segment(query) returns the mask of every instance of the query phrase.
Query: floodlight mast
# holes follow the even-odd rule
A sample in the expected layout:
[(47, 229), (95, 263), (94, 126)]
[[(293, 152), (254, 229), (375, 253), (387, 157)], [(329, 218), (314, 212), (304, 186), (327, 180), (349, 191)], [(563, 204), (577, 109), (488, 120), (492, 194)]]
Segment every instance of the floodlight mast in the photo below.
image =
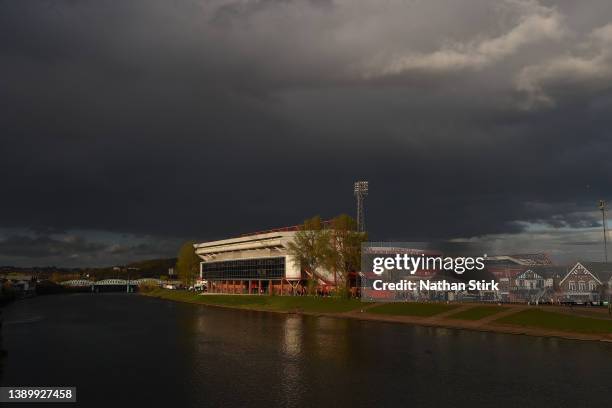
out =
[(365, 217), (364, 200), (368, 193), (369, 185), (368, 181), (358, 181), (354, 183), (354, 194), (356, 198), (357, 202), (357, 230), (360, 232), (365, 232)]
[(604, 248), (604, 260), (607, 264), (608, 261), (607, 242), (607, 231), (606, 208), (606, 204), (605, 200), (600, 200), (599, 203), (599, 208), (602, 213), (603, 236)]

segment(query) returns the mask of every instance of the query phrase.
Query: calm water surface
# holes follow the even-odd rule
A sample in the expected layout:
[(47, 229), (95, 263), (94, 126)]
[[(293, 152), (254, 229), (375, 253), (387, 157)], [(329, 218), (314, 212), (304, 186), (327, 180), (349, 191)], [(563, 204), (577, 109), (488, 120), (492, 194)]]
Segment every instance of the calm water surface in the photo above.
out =
[(40, 297), (14, 303), (5, 309), (4, 346), (9, 352), (3, 365), (2, 385), (74, 385), (78, 387), (78, 406), (91, 407), (143, 406), (192, 407), (260, 407), (371, 406), (568, 407), (609, 406), (612, 396), (612, 345), (605, 344), (337, 319), (228, 310), (172, 302), (126, 294), (76, 294)]

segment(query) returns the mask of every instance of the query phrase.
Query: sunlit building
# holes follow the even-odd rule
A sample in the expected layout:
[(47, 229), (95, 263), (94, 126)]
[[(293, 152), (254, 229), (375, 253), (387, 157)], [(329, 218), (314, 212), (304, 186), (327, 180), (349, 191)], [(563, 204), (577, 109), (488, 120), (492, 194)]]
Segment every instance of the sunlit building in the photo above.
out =
[(259, 232), (228, 239), (199, 243), (194, 246), (197, 254), (202, 260), (200, 264), (200, 275), (201, 279), (208, 282), (209, 291), (214, 292), (255, 294), (260, 293), (291, 294), (302, 289), (305, 278), (298, 263), (288, 252), (288, 246), (298, 229), (298, 226)]

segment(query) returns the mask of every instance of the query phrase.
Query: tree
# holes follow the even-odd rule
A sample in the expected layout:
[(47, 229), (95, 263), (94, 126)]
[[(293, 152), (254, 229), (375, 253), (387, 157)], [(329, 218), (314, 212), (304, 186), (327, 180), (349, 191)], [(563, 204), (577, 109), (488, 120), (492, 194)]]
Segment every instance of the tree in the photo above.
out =
[(325, 253), (324, 266), (331, 271), (333, 271), (337, 289), (345, 294), (348, 294), (349, 285), (349, 272), (359, 272), (361, 261), (361, 243), (367, 240), (367, 234), (362, 232), (357, 232), (357, 223), (353, 218), (345, 214), (341, 214), (333, 219), (331, 223), (329, 242), (329, 248)]
[(361, 258), (361, 243), (367, 240), (367, 235), (357, 231), (357, 225), (354, 219), (347, 215), (343, 214), (333, 219), (331, 223), (331, 228), (325, 229), (319, 216), (306, 220), (295, 235), (294, 240), (288, 244), (288, 251), (299, 263), (308, 276), (310, 285), (317, 282), (320, 277), (323, 269), (333, 274), (333, 281), (339, 293), (348, 294), (349, 273), (359, 271)]
[(323, 228), (323, 224), (319, 216), (305, 220), (296, 233), (293, 240), (288, 245), (288, 253), (294, 257), (311, 280), (316, 280), (318, 271), (324, 263), (329, 249), (329, 232)]
[(182, 245), (179, 252), (176, 267), (177, 273), (180, 280), (187, 286), (192, 286), (197, 276), (199, 271), (200, 259), (196, 253), (195, 254), (194, 242), (188, 241)]

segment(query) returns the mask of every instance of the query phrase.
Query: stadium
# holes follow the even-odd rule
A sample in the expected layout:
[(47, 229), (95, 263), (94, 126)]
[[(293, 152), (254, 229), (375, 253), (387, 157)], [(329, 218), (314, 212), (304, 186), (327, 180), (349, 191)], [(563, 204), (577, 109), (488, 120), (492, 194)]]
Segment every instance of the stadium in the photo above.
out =
[[(300, 226), (292, 226), (242, 235), (238, 237), (221, 240), (199, 243), (194, 245), (196, 253), (202, 260), (200, 264), (200, 278), (208, 283), (208, 291), (215, 293), (258, 294), (262, 293), (284, 295), (304, 293), (307, 277), (302, 271), (299, 264), (288, 251), (288, 247)], [(324, 292), (335, 288), (333, 275), (325, 271), (319, 271), (316, 277), (317, 289)]]

